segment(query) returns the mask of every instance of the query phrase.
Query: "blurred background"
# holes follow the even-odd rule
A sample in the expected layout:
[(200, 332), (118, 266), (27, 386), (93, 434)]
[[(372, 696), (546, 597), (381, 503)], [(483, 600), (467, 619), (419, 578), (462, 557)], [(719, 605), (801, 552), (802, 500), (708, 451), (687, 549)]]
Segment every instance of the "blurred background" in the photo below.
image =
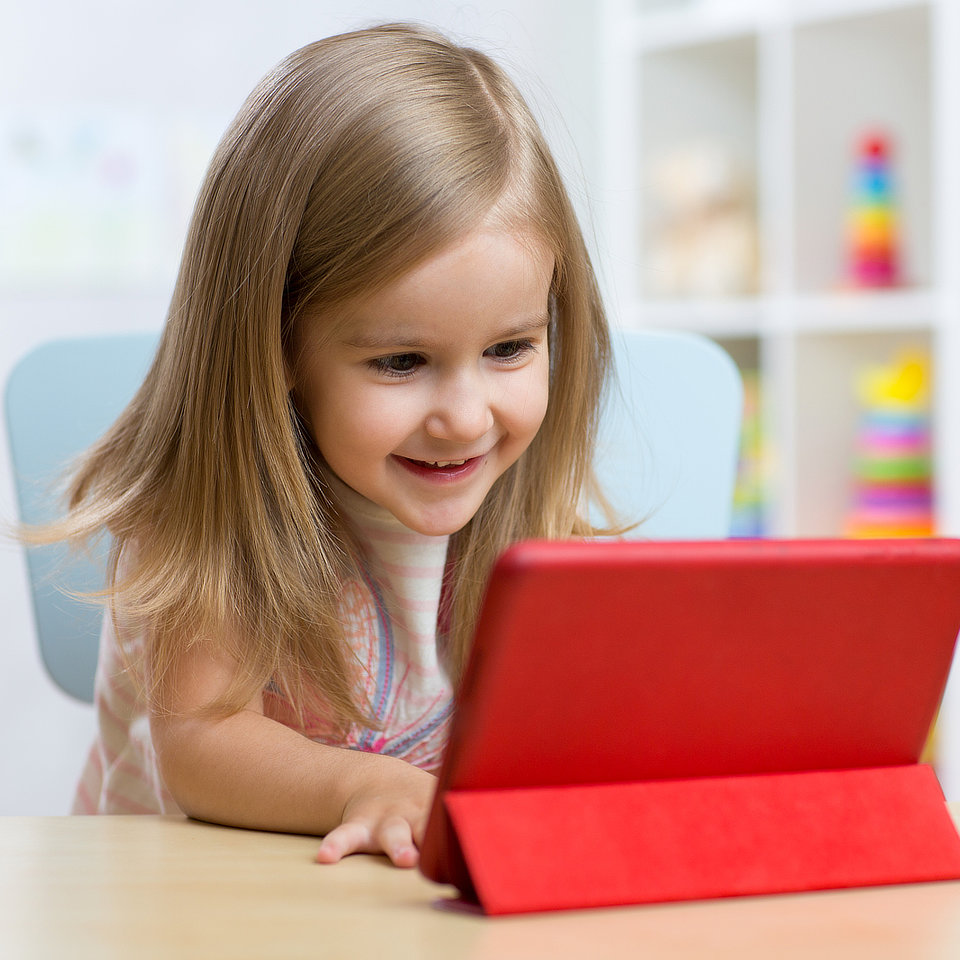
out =
[[(11, 0), (0, 36), (0, 381), (33, 346), (57, 336), (159, 328), (163, 320), (192, 203), (212, 148), (244, 97), (268, 68), (292, 50), (318, 37), (385, 19), (420, 20), (490, 52), (507, 67), (533, 104), (557, 155), (584, 223), (614, 323), (698, 331), (721, 342), (742, 368), (747, 398), (733, 534), (739, 536), (960, 535), (960, 189), (956, 169), (960, 152), (960, 5), (950, 0), (507, 0), (481, 3), (302, 0), (180, 0), (138, 5), (111, 0)], [(33, 638), (22, 553), (0, 541), (0, 590), (5, 614), (0, 643), (0, 813), (64, 813), (93, 728), (91, 709), (59, 693), (45, 676)], [(948, 797), (960, 800), (960, 720), (950, 697), (935, 748)], [(15, 515), (6, 443), (0, 441), (0, 519)]]

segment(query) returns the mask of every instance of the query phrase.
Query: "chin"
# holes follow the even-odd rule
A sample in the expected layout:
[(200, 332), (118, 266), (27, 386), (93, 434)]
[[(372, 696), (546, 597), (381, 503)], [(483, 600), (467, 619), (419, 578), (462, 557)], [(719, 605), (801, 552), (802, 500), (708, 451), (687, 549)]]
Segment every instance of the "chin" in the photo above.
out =
[(463, 528), (469, 521), (469, 519), (462, 521), (453, 521), (445, 523), (439, 523), (434, 521), (414, 522), (401, 521), (404, 525), (415, 532), (425, 536), (429, 536), (440, 537), (453, 535)]
[(463, 529), (469, 522), (475, 514), (476, 510), (471, 511), (459, 512), (453, 515), (448, 514), (432, 515), (428, 513), (419, 513), (414, 516), (396, 516), (402, 524), (417, 533), (427, 536), (450, 536)]

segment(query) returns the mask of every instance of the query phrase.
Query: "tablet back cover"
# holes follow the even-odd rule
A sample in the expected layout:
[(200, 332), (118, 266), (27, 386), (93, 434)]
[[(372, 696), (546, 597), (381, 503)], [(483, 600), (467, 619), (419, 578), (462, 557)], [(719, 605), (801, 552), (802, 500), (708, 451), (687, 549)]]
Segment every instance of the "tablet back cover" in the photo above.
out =
[(443, 791), (608, 783), (887, 766), (917, 762), (945, 685), (960, 622), (960, 540), (890, 541), (528, 542), (507, 550), (491, 576), (422, 854), (422, 870), (433, 879), (449, 882), (457, 873), (458, 854), (442, 804)]

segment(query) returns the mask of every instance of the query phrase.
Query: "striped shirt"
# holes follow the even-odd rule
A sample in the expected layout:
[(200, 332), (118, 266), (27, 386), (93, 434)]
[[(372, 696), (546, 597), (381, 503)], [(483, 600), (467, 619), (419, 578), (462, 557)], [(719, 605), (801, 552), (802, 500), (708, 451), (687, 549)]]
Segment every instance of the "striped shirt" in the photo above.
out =
[[(345, 488), (340, 493), (344, 511), (364, 549), (363, 577), (345, 584), (340, 606), (347, 639), (363, 669), (363, 694), (377, 722), (377, 729), (354, 727), (344, 735), (311, 726), (308, 735), (319, 742), (398, 757), (430, 771), (439, 766), (452, 714), (452, 689), (438, 652), (438, 619), (449, 538), (424, 536), (408, 529), (385, 510)], [(110, 616), (104, 618), (95, 691), (98, 733), (77, 789), (73, 813), (176, 813), (180, 810), (162, 782), (150, 734), (149, 714), (136, 681), (125, 664)], [(264, 693), (265, 714), (290, 726), (296, 726), (289, 705), (270, 687)], [(126, 640), (135, 656), (143, 641), (140, 637)]]

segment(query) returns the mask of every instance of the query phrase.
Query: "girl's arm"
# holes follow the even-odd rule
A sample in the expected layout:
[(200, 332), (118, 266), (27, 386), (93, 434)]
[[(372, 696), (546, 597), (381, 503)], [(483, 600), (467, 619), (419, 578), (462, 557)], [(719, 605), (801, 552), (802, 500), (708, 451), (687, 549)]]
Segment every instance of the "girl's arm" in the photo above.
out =
[(172, 685), (177, 692), (168, 712), (152, 716), (151, 729), (161, 772), (167, 787), (182, 810), (193, 818), (235, 826), (276, 831), (325, 835), (317, 857), (320, 862), (334, 862), (354, 852), (384, 852), (396, 866), (415, 866), (436, 781), (433, 776), (399, 759), (318, 744), (263, 714), (262, 697), (256, 697), (243, 710), (223, 718), (198, 717), (190, 713), (222, 693), (230, 682), (234, 665), (197, 648), (184, 658)]

